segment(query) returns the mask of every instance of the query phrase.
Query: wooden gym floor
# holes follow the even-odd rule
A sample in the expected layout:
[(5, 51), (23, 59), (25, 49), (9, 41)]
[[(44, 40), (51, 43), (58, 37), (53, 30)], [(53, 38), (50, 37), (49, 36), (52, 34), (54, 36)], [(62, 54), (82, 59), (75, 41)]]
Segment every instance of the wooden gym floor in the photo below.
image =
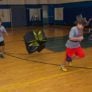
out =
[[(61, 71), (59, 66), (63, 61), (65, 56), (65, 52), (64, 50), (58, 51), (52, 50), (54, 49), (48, 48), (44, 49), (41, 53), (36, 53), (29, 55), (27, 54), (23, 40), (23, 35), (28, 31), (30, 31), (34, 28), (14, 28), (12, 32), (11, 29), (7, 29), (9, 32), (9, 37), (5, 37), (6, 39), (6, 50), (5, 59), (0, 59), (0, 92), (92, 92), (92, 52), (92, 48), (91, 47), (85, 48), (86, 53), (86, 57), (84, 59), (74, 60), (73, 65), (72, 67), (66, 67), (68, 68), (68, 72), (63, 72), (62, 69)], [(45, 27), (44, 29), (45, 33), (48, 38), (52, 38), (54, 39), (52, 43), (54, 43), (54, 44), (49, 45), (50, 41), (47, 45), (48, 45), (47, 47), (55, 45), (58, 48), (55, 43), (56, 42), (57, 42), (58, 38), (56, 41), (55, 38), (62, 37), (68, 34), (69, 28), (63, 27)], [(61, 46), (62, 49), (62, 45), (64, 45), (63, 41), (61, 41), (61, 44), (57, 44)]]

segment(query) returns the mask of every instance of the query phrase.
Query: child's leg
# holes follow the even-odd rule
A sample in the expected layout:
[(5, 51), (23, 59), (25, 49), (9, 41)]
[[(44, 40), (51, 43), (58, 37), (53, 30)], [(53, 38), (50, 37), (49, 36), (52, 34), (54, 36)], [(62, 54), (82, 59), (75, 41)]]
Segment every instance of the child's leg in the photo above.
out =
[(76, 55), (80, 58), (86, 57), (85, 56), (85, 52), (83, 48), (80, 47), (76, 49)]
[(61, 66), (61, 67), (63, 71), (67, 71), (67, 68), (66, 70), (65, 66), (67, 63), (68, 61), (69, 65), (72, 61), (72, 57), (74, 53), (73, 49), (67, 48), (66, 51), (66, 58), (62, 65)]
[(4, 49), (5, 51), (4, 41), (0, 42), (0, 57), (3, 58), (4, 58)]
[(0, 46), (0, 55), (2, 52), (2, 46)]
[(5, 57), (3, 55), (3, 49), (1, 45), (0, 48), (0, 58), (1, 58)]
[(5, 46), (2, 46), (2, 52), (5, 53)]
[(68, 62), (69, 66), (73, 65), (71, 64), (72, 60), (71, 56), (70, 58), (68, 58), (70, 57), (66, 58), (66, 60), (62, 63), (61, 68), (63, 71), (67, 71), (67, 68), (65, 67)]

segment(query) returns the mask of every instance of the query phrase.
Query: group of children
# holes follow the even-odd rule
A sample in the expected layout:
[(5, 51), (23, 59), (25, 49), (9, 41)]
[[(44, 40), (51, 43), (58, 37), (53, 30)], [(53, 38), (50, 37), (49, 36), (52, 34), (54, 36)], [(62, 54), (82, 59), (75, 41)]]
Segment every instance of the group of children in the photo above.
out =
[[(61, 68), (63, 71), (67, 71), (67, 68), (65, 67), (67, 63), (71, 66), (72, 65), (72, 61), (74, 56), (81, 58), (85, 57), (85, 53), (83, 48), (82, 48), (80, 44), (83, 39), (84, 39), (83, 34), (84, 27), (86, 26), (88, 22), (87, 22), (85, 18), (81, 17), (77, 17), (76, 19), (76, 23), (75, 21), (76, 25), (75, 26), (71, 28), (69, 35), (69, 38), (67, 42), (66, 43), (66, 56), (65, 60), (61, 66)], [(4, 26), (2, 26), (2, 22), (0, 18), (0, 58), (4, 58), (4, 46), (5, 44), (3, 34), (4, 32), (7, 36), (8, 34)]]

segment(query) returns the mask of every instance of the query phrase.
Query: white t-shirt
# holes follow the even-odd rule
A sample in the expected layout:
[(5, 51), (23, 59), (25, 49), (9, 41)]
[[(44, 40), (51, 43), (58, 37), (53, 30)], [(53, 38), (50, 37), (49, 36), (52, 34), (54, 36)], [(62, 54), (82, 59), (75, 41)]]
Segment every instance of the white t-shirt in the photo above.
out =
[(4, 26), (0, 26), (0, 42), (4, 41), (3, 33), (6, 33), (6, 30)]
[[(72, 27), (69, 34), (69, 38), (76, 37), (78, 37), (83, 36), (83, 32), (79, 30), (75, 25), (74, 27)], [(75, 48), (80, 47), (80, 42), (78, 41), (74, 41), (76, 42), (69, 40), (68, 40), (66, 44), (66, 47), (69, 48)]]

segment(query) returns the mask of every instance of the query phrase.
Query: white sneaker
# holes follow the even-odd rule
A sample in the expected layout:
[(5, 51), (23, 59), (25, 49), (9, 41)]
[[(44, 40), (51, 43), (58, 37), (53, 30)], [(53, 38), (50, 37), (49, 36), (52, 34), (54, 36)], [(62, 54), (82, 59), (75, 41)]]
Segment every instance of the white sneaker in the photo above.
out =
[(64, 65), (61, 65), (61, 69), (65, 72), (69, 71), (67, 69), (67, 67), (66, 69)]

